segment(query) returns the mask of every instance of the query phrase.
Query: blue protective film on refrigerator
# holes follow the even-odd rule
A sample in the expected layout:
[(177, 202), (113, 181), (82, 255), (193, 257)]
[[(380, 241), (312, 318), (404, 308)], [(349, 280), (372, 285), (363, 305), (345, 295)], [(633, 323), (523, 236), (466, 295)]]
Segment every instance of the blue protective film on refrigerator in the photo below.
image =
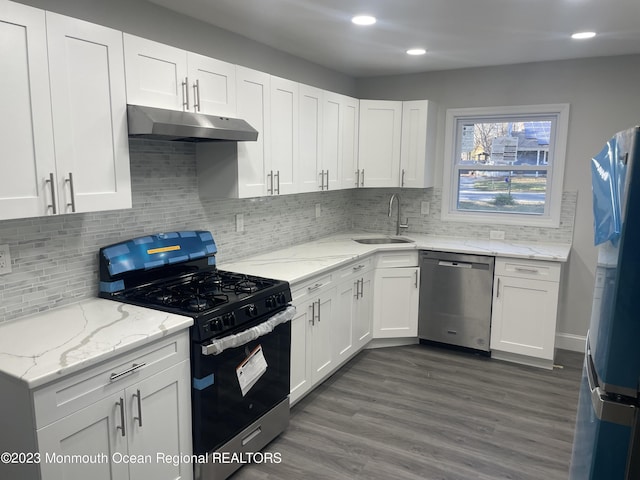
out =
[(600, 153), (593, 157), (591, 163), (594, 219), (594, 244), (598, 245), (611, 240), (615, 246), (621, 233), (622, 227), (622, 212), (621, 198), (624, 186), (626, 170), (624, 160), (627, 144), (624, 132), (620, 132), (607, 143)]

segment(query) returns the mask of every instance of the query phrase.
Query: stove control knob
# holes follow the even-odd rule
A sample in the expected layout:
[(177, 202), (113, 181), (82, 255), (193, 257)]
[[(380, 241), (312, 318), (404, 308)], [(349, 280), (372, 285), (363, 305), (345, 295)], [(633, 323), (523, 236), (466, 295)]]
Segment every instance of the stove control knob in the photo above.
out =
[(235, 325), (235, 317), (234, 313), (227, 313), (229, 314), (225, 314), (222, 318), (223, 324), (226, 326), (231, 326)]
[(286, 297), (284, 293), (279, 293), (277, 296), (277, 303), (280, 305), (284, 305), (286, 302)]
[(276, 307), (277, 303), (277, 299), (275, 295), (273, 295), (267, 298), (265, 303), (267, 307), (268, 308), (272, 308)]
[(246, 312), (249, 317), (255, 317), (258, 315), (258, 311), (257, 307), (253, 304), (249, 304), (245, 309)]
[(216, 317), (209, 322), (209, 327), (211, 331), (217, 331), (221, 330), (223, 326), (223, 322), (221, 317)]

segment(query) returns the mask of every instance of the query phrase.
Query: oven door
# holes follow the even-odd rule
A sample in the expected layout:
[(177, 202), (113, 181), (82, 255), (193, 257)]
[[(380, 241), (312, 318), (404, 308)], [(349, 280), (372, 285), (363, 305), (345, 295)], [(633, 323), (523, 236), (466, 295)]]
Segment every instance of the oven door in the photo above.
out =
[[(226, 349), (218, 354), (203, 354), (202, 344), (192, 343), (192, 372), (193, 446), (195, 454), (203, 454), (214, 450), (236, 435), (287, 397), (290, 389), (290, 359), (291, 325), (289, 321), (275, 326), (272, 331), (241, 345)], [(266, 317), (251, 324), (248, 329), (265, 322)]]

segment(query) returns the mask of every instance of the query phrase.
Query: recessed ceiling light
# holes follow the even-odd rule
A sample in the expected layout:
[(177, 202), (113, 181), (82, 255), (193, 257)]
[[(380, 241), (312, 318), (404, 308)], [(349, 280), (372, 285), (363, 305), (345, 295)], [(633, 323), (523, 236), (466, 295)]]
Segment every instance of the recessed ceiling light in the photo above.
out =
[(405, 52), (409, 55), (413, 55), (415, 56), (422, 55), (426, 54), (426, 50), (422, 48), (411, 48), (413, 49), (409, 49)]
[(352, 18), (352, 22), (357, 25), (368, 26), (368, 25), (372, 25), (376, 23), (376, 18), (372, 16), (368, 15), (357, 15)]
[(571, 38), (576, 39), (588, 39), (592, 38), (596, 36), (596, 32), (586, 31), (584, 32), (578, 32), (571, 35)]

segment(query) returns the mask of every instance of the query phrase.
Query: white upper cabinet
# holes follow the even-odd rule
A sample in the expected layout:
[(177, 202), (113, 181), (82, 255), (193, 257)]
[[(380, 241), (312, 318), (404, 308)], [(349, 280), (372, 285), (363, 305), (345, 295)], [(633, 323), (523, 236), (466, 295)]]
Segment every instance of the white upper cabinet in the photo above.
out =
[(298, 192), (313, 192), (323, 189), (326, 176), (324, 172), (321, 153), (322, 141), (323, 101), (323, 91), (317, 88), (301, 84), (299, 84), (299, 135), (298, 148), (299, 152), (298, 171)]
[(131, 190), (126, 113), (126, 98), (124, 76), (124, 64), (121, 32), (61, 15), (46, 12), (53, 123), (57, 170), (59, 213), (87, 212), (131, 207)]
[(236, 116), (236, 96), (235, 65), (124, 33), (127, 94), (128, 103), (175, 110), (194, 111), (208, 114)]
[(434, 186), (434, 163), (437, 121), (437, 107), (433, 102), (426, 100), (406, 101), (402, 103), (401, 153), (400, 164), (400, 186), (412, 188), (426, 188)]
[[(41, 216), (52, 213), (56, 202), (52, 197), (55, 193), (55, 167), (46, 39), (45, 14), (42, 10), (2, 0), (0, 4), (0, 57), (3, 73), (0, 77), (0, 103), (2, 110), (0, 117), (0, 140), (3, 146), (0, 164), (3, 173), (0, 177), (0, 219)], [(54, 183), (47, 183), (53, 177)]]
[(4, 68), (0, 81), (0, 101), (4, 107), (0, 122), (0, 139), (4, 140), (5, 150), (0, 162), (6, 173), (0, 180), (0, 219), (19, 218), (66, 213), (95, 211), (131, 207), (131, 198), (122, 40), (120, 32), (86, 22), (2, 0), (0, 4), (0, 58)]
[(399, 185), (401, 128), (402, 124), (402, 102), (370, 100), (360, 100), (359, 151), (358, 162), (360, 181), (360, 186), (371, 187), (394, 187)]
[(271, 184), (271, 194), (275, 195), (297, 193), (297, 175), (299, 159), (298, 143), (299, 135), (299, 84), (282, 78), (272, 76), (270, 80), (271, 104), (271, 163), (269, 173)]
[(325, 177), (325, 185), (328, 185), (328, 189), (347, 188), (356, 188), (356, 178), (358, 143), (359, 103), (357, 99), (331, 92), (324, 92), (323, 102), (322, 159), (323, 168), (326, 172)]
[(224, 116), (236, 116), (237, 111), (236, 90), (236, 65), (194, 53), (187, 53), (188, 67), (188, 82), (191, 87), (191, 101), (190, 106), (192, 110), (203, 113)]

